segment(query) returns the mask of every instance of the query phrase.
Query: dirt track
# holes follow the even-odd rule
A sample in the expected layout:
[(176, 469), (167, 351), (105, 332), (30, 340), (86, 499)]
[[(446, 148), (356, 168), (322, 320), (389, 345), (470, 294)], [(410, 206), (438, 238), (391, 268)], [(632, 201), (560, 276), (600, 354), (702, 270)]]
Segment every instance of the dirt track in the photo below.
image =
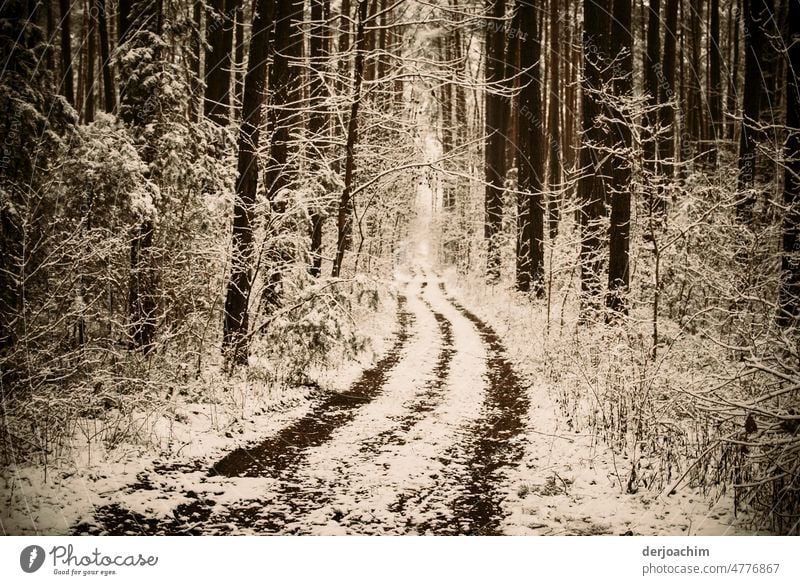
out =
[[(160, 489), (159, 475), (186, 476), (183, 500), (163, 519), (144, 518), (117, 504), (97, 509), (94, 522), (76, 527), (75, 532), (97, 534), (499, 534), (502, 520), (505, 472), (520, 459), (528, 399), (495, 331), (447, 294), (446, 288), (431, 271), (416, 265), (399, 280), (402, 292), (398, 299), (397, 331), (393, 346), (345, 392), (322, 395), (305, 416), (258, 443), (231, 452), (212, 465), (163, 466), (128, 488), (128, 495)], [(249, 481), (247, 493), (236, 498), (236, 491), (243, 481)]]

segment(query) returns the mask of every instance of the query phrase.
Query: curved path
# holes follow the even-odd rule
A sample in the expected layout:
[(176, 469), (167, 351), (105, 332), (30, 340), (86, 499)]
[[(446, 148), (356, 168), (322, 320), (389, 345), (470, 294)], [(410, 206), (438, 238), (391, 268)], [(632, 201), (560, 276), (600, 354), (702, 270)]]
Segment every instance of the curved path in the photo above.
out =
[(319, 399), (306, 415), (260, 442), (231, 452), (211, 466), (163, 467), (145, 475), (120, 498), (141, 496), (158, 497), (158, 475), (171, 475), (183, 500), (160, 519), (146, 518), (118, 504), (96, 509), (95, 522), (76, 527), (75, 532), (105, 534), (498, 534), (504, 517), (503, 502), (508, 470), (518, 463), (523, 451), (524, 418), (529, 406), (526, 392), (508, 361), (499, 338), (489, 326), (448, 295), (443, 282), (419, 264), (398, 278), (403, 291), (398, 300), (398, 326), (393, 347), (371, 368), (367, 369), (345, 393), (332, 393)]

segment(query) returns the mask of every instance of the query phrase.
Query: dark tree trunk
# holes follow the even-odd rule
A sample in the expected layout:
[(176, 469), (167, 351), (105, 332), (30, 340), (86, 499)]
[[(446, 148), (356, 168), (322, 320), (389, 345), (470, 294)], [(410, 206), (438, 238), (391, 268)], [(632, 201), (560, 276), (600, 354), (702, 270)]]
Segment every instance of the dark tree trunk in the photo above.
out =
[(705, 138), (703, 134), (704, 122), (703, 115), (705, 108), (703, 101), (701, 88), (702, 84), (701, 77), (703, 68), (701, 61), (701, 20), (703, 16), (701, 0), (689, 0), (689, 11), (688, 18), (690, 45), (690, 69), (684, 80), (688, 94), (687, 127), (689, 134), (693, 143), (698, 144)]
[[(351, 0), (342, 0), (340, 10), (338, 48), (338, 77), (336, 83), (339, 95), (347, 95), (349, 88), (349, 84), (353, 78), (353, 60), (351, 48), (352, 24), (351, 18), (353, 14)], [(342, 167), (345, 161), (346, 149), (342, 156), (337, 156), (334, 160), (333, 168), (339, 175), (343, 172)], [(350, 249), (352, 242), (350, 230), (352, 223), (349, 219), (346, 223), (345, 242), (345, 249)], [(352, 215), (352, 209), (347, 209), (347, 213)], [(357, 6), (359, 0), (354, 0)], [(343, 139), (346, 141), (346, 134)]]
[(786, 87), (786, 126), (789, 133), (785, 145), (786, 167), (784, 173), (784, 188), (783, 203), (787, 211), (783, 225), (782, 279), (779, 296), (779, 306), (778, 323), (783, 326), (797, 325), (800, 317), (800, 85), (798, 77), (800, 73), (800, 0), (789, 0), (787, 40)]
[(771, 17), (771, 11), (767, 5), (768, 0), (744, 0), (745, 7), (744, 16), (744, 40), (745, 62), (743, 96), (743, 114), (740, 131), (737, 187), (740, 199), (737, 205), (737, 217), (742, 223), (749, 224), (751, 220), (755, 198), (753, 191), (755, 176), (757, 129), (764, 86), (762, 75), (761, 55), (767, 41), (764, 37), (762, 23)]
[[(676, 121), (675, 112), (678, 98), (676, 84), (676, 57), (678, 26), (678, 12), (679, 0), (665, 0), (665, 19), (663, 65), (658, 74), (660, 113), (660, 124), (664, 132), (659, 142), (659, 160), (661, 165), (666, 165), (667, 173), (670, 176), (674, 175), (676, 158), (675, 147), (675, 125)], [(657, 208), (660, 213), (665, 211), (666, 203), (665, 199), (659, 199)]]
[[(279, 0), (276, 5), (275, 27), (272, 64), (269, 79), (271, 97), (269, 125), (271, 135), (269, 157), (264, 177), (266, 194), (270, 204), (270, 212), (278, 221), (269, 222), (280, 226), (280, 220), (286, 210), (285, 200), (277, 198), (280, 191), (293, 185), (295, 170), (289, 165), (289, 149), (292, 130), (300, 121), (299, 104), (303, 79), (303, 73), (300, 63), (303, 45), (302, 27), (304, 0)], [(264, 256), (268, 273), (262, 296), (262, 310), (267, 313), (272, 312), (280, 303), (282, 295), (282, 269), (288, 258), (284, 250), (276, 251), (270, 249)], [(268, 238), (275, 234), (267, 234)]]
[(263, 117), (269, 39), (269, 32), (274, 16), (274, 0), (258, 0), (255, 7), (243, 93), (242, 116), (239, 138), (236, 190), (234, 202), (232, 233), (232, 266), (226, 294), (223, 341), (223, 352), (229, 364), (246, 364), (249, 351), (248, 335), (249, 321), (248, 305), (252, 287), (254, 251), (252, 224), (258, 184), (259, 171), (257, 154)]
[(726, 139), (734, 141), (736, 125), (734, 118), (737, 108), (737, 100), (739, 71), (740, 53), (739, 41), (740, 35), (740, 28), (741, 0), (732, 0), (730, 5), (729, 16), (729, 38), (730, 48), (729, 52), (731, 65), (728, 79), (728, 83), (726, 99), (726, 113), (728, 117), (725, 125), (726, 129)]
[[(442, 151), (442, 155), (445, 159), (452, 151), (454, 138), (454, 127), (452, 117), (453, 85), (449, 80), (440, 82), (439, 113)], [(451, 48), (448, 35), (442, 34), (436, 38), (437, 54), (440, 66), (444, 68), (451, 59)], [(443, 187), (442, 206), (445, 210), (451, 210), (455, 204), (452, 187), (446, 181)]]
[[(506, 173), (505, 140), (504, 132), (505, 128), (505, 100), (498, 92), (502, 85), (504, 69), (505, 37), (502, 27), (505, 12), (504, 0), (487, 0), (485, 5), (487, 21), (486, 32), (485, 89), (485, 132), (486, 136), (485, 153), (485, 237), (487, 248), (487, 280), (491, 282), (499, 280), (501, 265), (501, 253), (499, 237), (501, 233), (502, 223), (504, 182)], [(539, 111), (534, 111), (537, 116)]]
[(560, 206), (559, 195), (561, 188), (562, 177), (561, 144), (561, 122), (559, 113), (562, 104), (561, 95), (561, 73), (559, 64), (561, 47), (559, 11), (560, 2), (556, 0), (550, 0), (550, 75), (548, 108), (549, 148), (549, 172), (548, 220), (549, 236), (551, 240), (555, 239), (558, 233), (560, 217)]
[(211, 0), (210, 9), (206, 16), (206, 41), (209, 46), (206, 55), (205, 81), (206, 85), (204, 105), (205, 115), (220, 126), (227, 126), (230, 122), (231, 100), (231, 71), (233, 43), (234, 15), (240, 0)]
[(375, 52), (377, 35), (375, 28), (375, 21), (374, 17), (377, 13), (378, 9), (378, 0), (367, 0), (369, 5), (369, 9), (365, 26), (365, 40), (364, 81), (374, 81), (376, 74), (376, 56)]
[[(612, 313), (628, 314), (627, 297), (630, 279), (629, 268), (630, 224), (631, 208), (631, 170), (630, 166), (631, 130), (630, 126), (624, 122), (623, 112), (619, 110), (615, 112), (614, 119), (621, 120), (612, 127), (612, 138), (616, 144), (613, 165), (613, 182), (611, 198), (609, 264), (608, 269), (608, 289), (606, 304)], [(633, 41), (631, 29), (632, 19), (631, 0), (614, 0), (614, 8), (611, 24), (610, 42), (611, 46), (610, 54), (617, 57), (616, 69), (612, 89), (616, 103), (632, 94), (633, 62)]]
[(75, 106), (74, 78), (71, 45), (71, 0), (59, 0), (59, 4), (61, 20), (61, 57), (62, 69), (61, 67), (62, 79), (61, 87), (63, 90), (63, 94), (71, 105)]
[(368, 4), (367, 0), (360, 0), (357, 11), (355, 45), (354, 74), (353, 72), (354, 85), (346, 138), (344, 186), (339, 203), (337, 218), (337, 249), (332, 271), (332, 276), (337, 279), (340, 275), (346, 246), (346, 241), (352, 219), (351, 204), (351, 196), (353, 177), (355, 166), (355, 147), (357, 143), (358, 123), (358, 114), (361, 98), (361, 90), (364, 76), (365, 42), (365, 26)]
[[(133, 18), (132, 9), (134, 0), (118, 0), (118, 45), (122, 45), (127, 38), (131, 28)], [(66, 0), (61, 0), (59, 1), (63, 2)]]
[(540, 69), (539, 64), (541, 51), (536, 10), (531, 0), (518, 0), (517, 8), (520, 28), (520, 69), (525, 72), (520, 79), (521, 87), (518, 112), (519, 134), (519, 145), (517, 163), (519, 173), (517, 225), (517, 260), (516, 285), (518, 290), (530, 293), (537, 298), (542, 298), (544, 291), (544, 256), (543, 251), (544, 229), (544, 211), (543, 188), (545, 144), (543, 139), (541, 114), (542, 108)]
[(717, 150), (717, 141), (723, 137), (722, 96), (722, 83), (721, 76), (722, 62), (720, 42), (720, 15), (719, 0), (710, 0), (709, 61), (709, 89), (708, 93), (710, 130), (709, 137), (712, 142), (712, 161), (715, 167), (718, 161)]
[[(308, 124), (309, 133), (314, 144), (314, 151), (311, 156), (315, 159), (321, 157), (327, 146), (324, 135), (328, 127), (328, 114), (323, 108), (323, 103), (327, 96), (327, 91), (325, 81), (325, 70), (329, 56), (328, 29), (325, 19), (330, 9), (330, 0), (311, 0), (311, 15), (312, 27), (310, 33), (310, 65), (311, 69), (310, 90), (310, 107), (311, 111)], [(315, 277), (319, 277), (321, 273), (323, 223), (325, 215), (322, 202), (314, 203), (310, 218), (311, 245), (310, 250), (311, 258), (310, 273)]]
[[(655, 108), (659, 102), (659, 79), (661, 71), (660, 28), (660, 0), (649, 0), (646, 53), (644, 63), (645, 67), (644, 76), (644, 90), (648, 97), (648, 107)], [(643, 120), (646, 128), (645, 139), (643, 146), (644, 154), (644, 169), (653, 174), (659, 173), (656, 154), (657, 147), (656, 136), (647, 136), (654, 128), (656, 121), (656, 109), (646, 113)], [(651, 209), (656, 208), (654, 204), (657, 198), (654, 193), (648, 193), (648, 202)]]
[(108, 29), (108, 22), (106, 8), (107, 4), (107, 0), (95, 0), (95, 5), (98, 17), (101, 63), (104, 92), (104, 110), (110, 113), (115, 111), (116, 107), (115, 88), (113, 75), (110, 58), (110, 45)]
[(520, 81), (517, 76), (520, 70), (520, 39), (516, 31), (520, 30), (519, 10), (513, 10), (513, 16), (508, 28), (507, 41), (505, 50), (503, 80), (503, 84), (506, 95), (511, 95), (510, 99), (504, 99), (503, 118), (505, 144), (506, 170), (514, 168), (516, 157), (516, 149), (518, 142), (518, 113), (519, 101), (517, 93), (520, 86)]
[(603, 176), (607, 167), (603, 162), (604, 155), (597, 146), (605, 143), (605, 133), (595, 122), (603, 107), (596, 93), (603, 86), (605, 69), (608, 64), (608, 50), (609, 16), (611, 12), (610, 0), (584, 0), (583, 63), (583, 74), (581, 108), (583, 137), (580, 157), (581, 175), (579, 183), (581, 243), (580, 253), (581, 287), (582, 294), (581, 305), (582, 318), (589, 318), (600, 309), (602, 288), (601, 279), (602, 264), (600, 255), (604, 238), (600, 222), (604, 215), (604, 203), (607, 177)]
[[(54, 7), (53, 9), (54, 0), (46, 0), (46, 23), (47, 45), (55, 45), (54, 40), (57, 34), (56, 27), (56, 19), (54, 15)], [(48, 70), (55, 75), (55, 50), (48, 50), (46, 53), (46, 65)]]
[[(96, 16), (90, 9), (87, 14), (88, 18), (88, 25), (86, 39), (86, 71), (85, 82), (86, 86), (84, 102), (84, 122), (88, 124), (94, 122), (95, 112), (95, 72), (96, 50), (96, 33), (97, 25)], [(87, 2), (88, 7), (92, 5)]]

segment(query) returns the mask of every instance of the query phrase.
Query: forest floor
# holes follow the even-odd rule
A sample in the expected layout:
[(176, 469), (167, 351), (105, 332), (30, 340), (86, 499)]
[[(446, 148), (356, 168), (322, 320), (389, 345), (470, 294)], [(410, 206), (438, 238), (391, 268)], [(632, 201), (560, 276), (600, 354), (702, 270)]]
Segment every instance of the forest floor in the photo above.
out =
[(378, 360), (361, 372), (350, 372), (343, 390), (306, 389), (292, 400), (238, 422), (238, 432), (220, 434), (202, 423), (209, 405), (189, 405), (184, 418), (192, 433), (185, 449), (157, 459), (133, 452), (114, 461), (98, 455), (92, 463), (67, 472), (52, 469), (47, 482), (40, 467), (20, 468), (4, 478), (2, 528), (6, 534), (452, 534), (620, 535), (739, 534), (729, 501), (724, 498), (711, 508), (700, 494), (687, 488), (665, 499), (644, 489), (632, 494), (625, 492), (619, 457), (595, 437), (568, 429), (546, 387), (530, 374), (537, 364), (512, 364), (498, 332), (465, 305), (466, 294), (436, 271), (421, 250), (396, 274), (397, 300), (395, 330)]

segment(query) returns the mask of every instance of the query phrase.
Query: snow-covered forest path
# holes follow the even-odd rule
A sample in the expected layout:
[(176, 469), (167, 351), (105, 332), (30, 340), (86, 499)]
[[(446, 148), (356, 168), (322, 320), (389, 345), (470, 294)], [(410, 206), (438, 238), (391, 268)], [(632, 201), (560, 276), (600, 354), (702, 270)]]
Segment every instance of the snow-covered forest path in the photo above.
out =
[(201, 465), (157, 468), (128, 489), (152, 500), (162, 475), (185, 475), (178, 483), (193, 486), (165, 521), (142, 517), (115, 504), (95, 510), (96, 526), (79, 526), (79, 531), (119, 534), (134, 533), (243, 533), (323, 534), (340, 533), (393, 534), (497, 534), (501, 528), (505, 473), (522, 455), (521, 438), (529, 400), (494, 331), (453, 298), (423, 257), (419, 256), (397, 273), (398, 301), (396, 334), (393, 346), (344, 393), (333, 393), (315, 403), (308, 413), (257, 444), (231, 451), (208, 470)]

